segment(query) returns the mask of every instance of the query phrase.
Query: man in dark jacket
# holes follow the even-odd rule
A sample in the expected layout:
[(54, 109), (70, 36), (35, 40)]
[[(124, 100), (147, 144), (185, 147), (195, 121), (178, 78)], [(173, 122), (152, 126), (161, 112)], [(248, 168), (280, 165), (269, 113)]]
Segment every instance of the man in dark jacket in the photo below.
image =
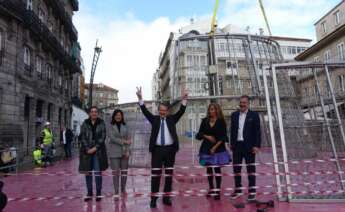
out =
[(71, 158), (72, 156), (72, 144), (74, 136), (73, 131), (68, 128), (63, 128), (62, 132), (61, 133), (61, 139), (64, 145), (65, 155), (66, 159)]
[(81, 140), (80, 157), (79, 171), (86, 175), (87, 195), (84, 200), (87, 201), (91, 200), (93, 195), (92, 177), (93, 173), (95, 174), (96, 188), (96, 201), (100, 201), (102, 197), (101, 195), (102, 185), (102, 179), (101, 172), (106, 170), (108, 167), (108, 162), (105, 143), (106, 135), (106, 127), (104, 121), (98, 117), (98, 111), (97, 107), (92, 107), (89, 111), (89, 119), (85, 120), (81, 127), (81, 131), (80, 136)]
[[(147, 110), (143, 101), (141, 88), (137, 88), (137, 94), (139, 101), (140, 107), (143, 113), (152, 126), (150, 139), (149, 150), (152, 154), (152, 158), (151, 165), (152, 170), (151, 185), (151, 191), (153, 195), (151, 199), (150, 206), (152, 208), (156, 208), (156, 202), (158, 198), (155, 194), (159, 192), (160, 182), (160, 176), (162, 173), (162, 168), (168, 168), (165, 172), (166, 175), (165, 180), (164, 192), (167, 193), (172, 191), (172, 179), (173, 169), (175, 161), (175, 155), (179, 149), (179, 145), (178, 136), (176, 130), (176, 125), (185, 112), (186, 108), (188, 94), (186, 92), (183, 96), (182, 104), (179, 111), (175, 114), (171, 115), (168, 114), (169, 107), (165, 104), (159, 104), (159, 115), (154, 115)], [(170, 206), (173, 205), (169, 196), (163, 196), (163, 204)]]
[(242, 195), (241, 172), (243, 158), (247, 165), (247, 169), (249, 185), (249, 190), (248, 201), (254, 201), (256, 198), (256, 189), (254, 188), (256, 185), (256, 179), (254, 175), (256, 171), (254, 163), (255, 163), (255, 156), (259, 151), (260, 146), (261, 148), (261, 138), (260, 119), (258, 113), (253, 111), (249, 110), (249, 96), (242, 96), (240, 99), (240, 110), (235, 112), (231, 116), (231, 149), (233, 152), (233, 160), (235, 179), (235, 192), (230, 196), (234, 199)]

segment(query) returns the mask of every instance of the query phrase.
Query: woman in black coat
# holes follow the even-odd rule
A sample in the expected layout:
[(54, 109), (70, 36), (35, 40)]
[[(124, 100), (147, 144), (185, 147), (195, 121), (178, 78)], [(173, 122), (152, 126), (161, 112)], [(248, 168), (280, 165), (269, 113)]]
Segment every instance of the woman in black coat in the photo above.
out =
[(100, 201), (102, 197), (101, 198), (102, 182), (102, 176), (101, 172), (106, 170), (108, 167), (108, 162), (106, 148), (105, 144), (106, 134), (106, 127), (104, 121), (98, 117), (98, 111), (97, 107), (92, 107), (89, 112), (89, 119), (85, 120), (81, 127), (80, 137), (81, 139), (80, 158), (79, 171), (84, 174), (85, 174), (87, 190), (87, 195), (84, 200), (87, 201), (91, 200), (93, 195), (92, 177), (94, 172), (96, 184), (96, 201)]
[[(209, 186), (209, 191), (206, 197), (214, 196), (215, 200), (220, 200), (221, 179), (222, 181), (221, 172), (221, 166), (224, 165), (229, 164), (231, 160), (228, 152), (225, 145), (228, 141), (226, 124), (221, 108), (219, 104), (211, 103), (208, 108), (208, 112), (207, 117), (202, 120), (199, 131), (196, 136), (197, 139), (203, 141), (200, 148), (199, 153), (199, 160), (200, 164), (207, 167), (207, 171)], [(214, 179), (215, 178), (216, 182), (216, 190), (213, 183)], [(214, 177), (214, 173), (218, 176)]]

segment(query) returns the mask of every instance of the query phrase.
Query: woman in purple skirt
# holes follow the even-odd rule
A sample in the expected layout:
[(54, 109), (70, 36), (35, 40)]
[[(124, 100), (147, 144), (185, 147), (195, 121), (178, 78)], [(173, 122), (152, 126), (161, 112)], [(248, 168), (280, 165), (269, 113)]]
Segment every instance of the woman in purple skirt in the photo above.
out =
[[(222, 182), (221, 171), (221, 166), (225, 165), (230, 163), (231, 158), (227, 150), (225, 145), (228, 141), (226, 124), (223, 113), (219, 104), (211, 103), (208, 108), (207, 117), (202, 120), (199, 131), (196, 136), (196, 139), (203, 140), (199, 152), (199, 161), (201, 165), (206, 167), (207, 171), (209, 187), (209, 191), (207, 197), (215, 196), (214, 197), (215, 200), (220, 200), (221, 180)], [(214, 178), (216, 182), (216, 188), (215, 190), (214, 183)]]

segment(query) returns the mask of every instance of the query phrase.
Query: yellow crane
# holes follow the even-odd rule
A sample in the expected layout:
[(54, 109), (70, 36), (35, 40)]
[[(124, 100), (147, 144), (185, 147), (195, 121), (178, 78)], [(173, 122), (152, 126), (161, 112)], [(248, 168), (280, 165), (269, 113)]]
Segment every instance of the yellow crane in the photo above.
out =
[(219, 6), (219, 0), (216, 0), (216, 2), (214, 10), (212, 19), (211, 24), (211, 29), (210, 36), (214, 36), (216, 28), (216, 24), (217, 26), (216, 22), (217, 14)]

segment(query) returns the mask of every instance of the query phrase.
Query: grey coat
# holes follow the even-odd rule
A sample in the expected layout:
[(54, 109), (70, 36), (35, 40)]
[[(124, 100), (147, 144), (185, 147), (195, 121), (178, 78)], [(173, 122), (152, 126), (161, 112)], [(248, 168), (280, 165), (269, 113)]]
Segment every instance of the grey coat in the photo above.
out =
[(110, 125), (108, 128), (107, 133), (108, 131), (107, 138), (107, 145), (108, 157), (111, 158), (121, 158), (125, 153), (129, 153), (129, 145), (125, 144), (124, 145), (124, 141), (130, 139), (130, 133), (128, 127), (125, 125), (121, 125), (121, 132), (119, 132), (118, 127), (115, 125)]

